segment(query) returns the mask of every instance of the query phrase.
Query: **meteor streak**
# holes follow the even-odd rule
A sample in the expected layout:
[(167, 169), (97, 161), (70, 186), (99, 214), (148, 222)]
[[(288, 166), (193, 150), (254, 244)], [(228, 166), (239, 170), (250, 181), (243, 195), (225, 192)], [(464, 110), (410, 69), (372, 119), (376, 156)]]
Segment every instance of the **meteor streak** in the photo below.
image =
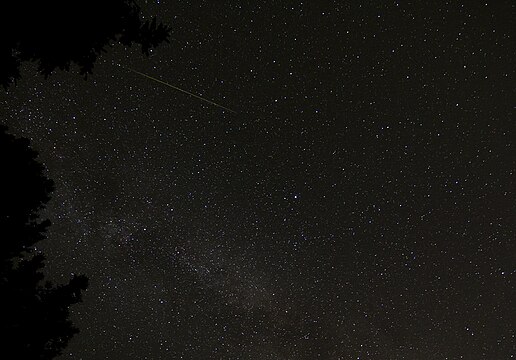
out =
[(221, 105), (209, 100), (197, 95), (182, 89), (172, 85), (168, 83), (153, 77), (146, 74), (133, 69), (124, 67), (125, 68), (130, 71), (137, 74), (160, 83), (176, 90), (201, 100), (218, 107), (224, 109), (233, 113), (237, 112), (233, 110)]

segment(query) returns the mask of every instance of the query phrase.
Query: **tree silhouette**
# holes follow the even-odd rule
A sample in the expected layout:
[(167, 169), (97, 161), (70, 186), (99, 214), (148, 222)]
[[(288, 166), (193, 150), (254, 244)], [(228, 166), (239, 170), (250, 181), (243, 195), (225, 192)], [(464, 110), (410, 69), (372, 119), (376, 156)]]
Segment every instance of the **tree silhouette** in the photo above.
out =
[(86, 276), (75, 276), (65, 285), (55, 285), (45, 280), (42, 271), (44, 264), (44, 256), (33, 247), (46, 237), (46, 230), (50, 224), (49, 220), (40, 220), (39, 211), (43, 209), (50, 198), (50, 194), (53, 189), (53, 182), (44, 175), (44, 168), (36, 159), (37, 153), (29, 147), (29, 141), (25, 139), (18, 139), (6, 133), (7, 128), (0, 125), (0, 166), (3, 183), (0, 198), (0, 331), (2, 358), (7, 354), (12, 354), (19, 359), (51, 359), (60, 354), (77, 330), (68, 318), (70, 306), (81, 301), (81, 292), (87, 288), (88, 280)]
[(13, 82), (20, 78), (20, 64), (25, 61), (33, 61), (38, 63), (38, 71), (46, 77), (57, 68), (68, 70), (72, 63), (77, 64), (83, 76), (92, 72), (93, 66), (98, 56), (110, 43), (117, 42), (130, 47), (133, 43), (140, 44), (144, 53), (148, 55), (150, 49), (168, 39), (170, 29), (161, 23), (157, 25), (156, 18), (143, 21), (140, 9), (134, 0), (78, 0), (74, 1), (64, 0), (43, 1), (39, 0), (5, 0), (0, 6), (0, 63), (4, 65), (0, 69), (0, 82), (6, 89)]
[[(43, 174), (44, 168), (36, 159), (37, 153), (31, 149), (27, 139), (18, 139), (6, 133), (6, 128), (0, 124), (0, 169), (3, 179), (0, 197), (0, 333), (1, 359), (8, 353), (20, 359), (51, 359), (59, 355), (73, 336), (78, 330), (68, 318), (70, 306), (81, 301), (81, 295), (88, 285), (87, 277), (74, 275), (67, 285), (55, 285), (45, 280), (43, 275), (44, 257), (35, 247), (38, 242), (45, 239), (50, 220), (40, 220), (39, 213), (48, 201), (54, 184)], [(68, 70), (72, 64), (78, 65), (81, 74), (85, 76), (91, 73), (98, 56), (112, 43), (130, 46), (134, 43), (140, 44), (143, 53), (148, 55), (150, 49), (167, 40), (170, 32), (167, 26), (157, 23), (155, 18), (144, 20), (139, 7), (134, 0), (83, 0), (71, 1), (7, 0), (0, 4), (0, 81), (5, 90), (20, 77), (20, 66), (25, 61), (37, 62), (39, 72), (46, 77), (56, 69)]]

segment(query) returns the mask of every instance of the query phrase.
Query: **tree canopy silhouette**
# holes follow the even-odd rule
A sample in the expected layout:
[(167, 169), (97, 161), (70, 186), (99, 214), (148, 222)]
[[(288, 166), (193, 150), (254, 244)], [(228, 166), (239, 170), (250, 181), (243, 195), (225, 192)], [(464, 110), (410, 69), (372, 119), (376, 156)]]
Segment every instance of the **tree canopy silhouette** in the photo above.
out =
[(150, 49), (167, 40), (171, 29), (161, 23), (157, 25), (156, 18), (143, 21), (139, 6), (132, 0), (79, 0), (75, 1), (61, 0), (46, 1), (34, 0), (6, 0), (0, 6), (0, 61), (3, 65), (0, 70), (0, 83), (6, 88), (20, 77), (20, 64), (25, 61), (33, 61), (38, 63), (38, 71), (46, 77), (57, 68), (68, 70), (72, 63), (77, 64), (83, 76), (91, 73), (96, 59), (110, 42), (118, 42), (129, 47), (134, 43), (140, 44), (144, 53), (148, 55)]
[(44, 264), (44, 256), (33, 247), (46, 237), (46, 230), (50, 224), (50, 220), (40, 220), (39, 212), (43, 209), (50, 198), (50, 194), (53, 189), (53, 182), (44, 175), (44, 167), (36, 159), (37, 153), (29, 147), (29, 140), (16, 138), (6, 133), (7, 128), (0, 125), (0, 167), (3, 183), (1, 190), (0, 213), (0, 331), (2, 358), (7, 354), (13, 354), (20, 359), (51, 359), (60, 354), (70, 340), (78, 331), (69, 319), (69, 306), (81, 301), (82, 290), (87, 289), (88, 279), (84, 276), (73, 276), (69, 283), (64, 285), (55, 285), (45, 280), (42, 271)]

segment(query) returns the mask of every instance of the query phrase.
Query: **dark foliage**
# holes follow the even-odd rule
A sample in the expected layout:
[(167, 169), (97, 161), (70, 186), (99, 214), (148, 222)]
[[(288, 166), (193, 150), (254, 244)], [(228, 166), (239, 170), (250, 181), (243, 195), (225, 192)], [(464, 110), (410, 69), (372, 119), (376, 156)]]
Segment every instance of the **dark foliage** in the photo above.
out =
[(60, 0), (45, 1), (35, 0), (6, 0), (0, 6), (0, 70), (0, 83), (6, 88), (13, 82), (20, 78), (20, 64), (25, 61), (36, 61), (40, 73), (48, 77), (56, 68), (68, 70), (72, 63), (79, 65), (81, 74), (86, 75), (92, 72), (93, 66), (98, 56), (111, 43), (116, 42), (129, 46), (134, 43), (140, 44), (144, 53), (148, 54), (150, 49), (167, 40), (170, 30), (167, 26), (157, 23), (155, 17), (151, 20), (143, 20), (138, 7), (134, 0), (82, 0), (78, 1)]
[(44, 256), (34, 249), (35, 244), (44, 239), (46, 230), (51, 223), (47, 220), (41, 221), (38, 214), (48, 201), (53, 187), (53, 182), (45, 177), (42, 165), (36, 161), (37, 153), (29, 147), (29, 141), (25, 139), (18, 139), (6, 133), (6, 128), (0, 125), (0, 166), (2, 177), (2, 183), (0, 207), (0, 316), (1, 350), (0, 357), (5, 359), (8, 353), (18, 359), (51, 359), (60, 354), (77, 330), (68, 318), (70, 305), (81, 302), (81, 291), (86, 289), (89, 280), (84, 276), (74, 276), (67, 285), (55, 285), (45, 280), (42, 271), (44, 264)]

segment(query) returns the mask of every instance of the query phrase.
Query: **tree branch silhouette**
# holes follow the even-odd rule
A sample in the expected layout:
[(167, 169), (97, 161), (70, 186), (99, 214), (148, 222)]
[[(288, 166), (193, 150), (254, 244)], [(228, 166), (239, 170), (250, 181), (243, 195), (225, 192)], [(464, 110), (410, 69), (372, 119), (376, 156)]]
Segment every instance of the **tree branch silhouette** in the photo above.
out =
[(87, 0), (75, 1), (57, 0), (49, 1), (29, 0), (3, 1), (0, 7), (0, 61), (3, 65), (0, 69), (0, 82), (5, 89), (20, 78), (20, 65), (26, 61), (37, 62), (39, 72), (46, 77), (56, 69), (69, 70), (72, 63), (78, 65), (82, 75), (86, 76), (91, 73), (98, 56), (113, 42), (128, 46), (134, 43), (141, 45), (142, 52), (147, 55), (151, 49), (168, 40), (170, 28), (162, 23), (157, 23), (156, 18), (143, 21), (140, 8), (134, 0)]

